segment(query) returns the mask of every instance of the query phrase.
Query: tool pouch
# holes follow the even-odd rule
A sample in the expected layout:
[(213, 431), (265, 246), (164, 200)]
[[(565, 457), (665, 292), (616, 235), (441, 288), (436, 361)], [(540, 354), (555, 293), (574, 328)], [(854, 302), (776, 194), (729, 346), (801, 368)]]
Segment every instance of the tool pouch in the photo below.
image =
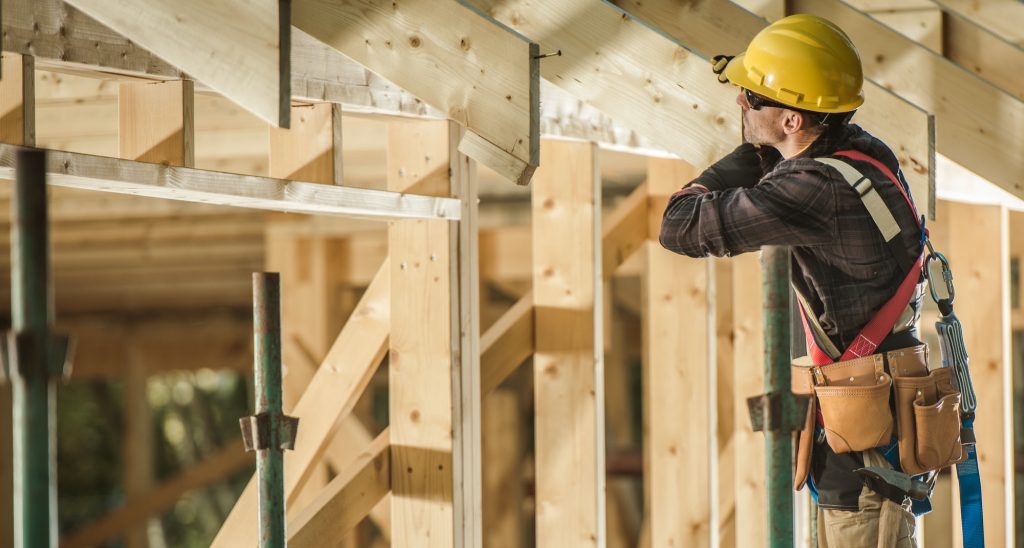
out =
[(894, 374), (896, 427), (899, 446), (900, 462), (903, 471), (911, 475), (916, 475), (943, 468), (961, 461), (965, 455), (960, 441), (960, 393), (951, 383), (951, 368), (940, 368), (930, 372), (925, 368), (914, 371), (900, 371), (905, 374), (899, 377), (893, 367)]
[(791, 390), (796, 395), (814, 395), (807, 421), (797, 437), (794, 476), (794, 488), (798, 490), (804, 485), (810, 470), (810, 462), (813, 451), (815, 422), (819, 409), (824, 420), (826, 440), (835, 453), (865, 450), (883, 445), (891, 439), (893, 425), (892, 415), (889, 404), (891, 379), (884, 371), (884, 359), (879, 354), (816, 367), (806, 356), (793, 361), (791, 367)]
[(826, 440), (836, 454), (854, 451), (863, 451), (884, 445), (890, 441), (893, 429), (893, 417), (889, 405), (892, 383), (891, 377), (884, 372), (884, 358), (879, 353), (823, 366), (814, 369), (815, 384), (814, 389), (822, 415)]
[[(803, 428), (796, 433), (794, 467), (794, 490), (800, 490), (805, 484), (810, 471), (810, 465), (814, 442), (814, 429), (817, 413), (817, 403), (815, 398), (811, 397), (808, 414)], [(804, 357), (794, 361), (791, 366), (791, 391), (797, 395), (813, 395), (813, 379), (812, 370), (815, 366)]]

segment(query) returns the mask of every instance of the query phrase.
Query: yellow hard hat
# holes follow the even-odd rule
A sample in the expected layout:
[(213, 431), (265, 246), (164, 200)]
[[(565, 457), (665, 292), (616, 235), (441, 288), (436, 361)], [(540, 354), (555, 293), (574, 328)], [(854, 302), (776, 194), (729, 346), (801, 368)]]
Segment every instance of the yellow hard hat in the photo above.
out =
[(863, 73), (859, 55), (849, 38), (839, 27), (824, 18), (805, 14), (797, 14), (780, 19), (763, 29), (751, 40), (746, 51), (733, 58), (725, 68), (724, 75), (731, 83), (791, 107), (814, 112), (837, 113), (853, 111), (863, 103)]

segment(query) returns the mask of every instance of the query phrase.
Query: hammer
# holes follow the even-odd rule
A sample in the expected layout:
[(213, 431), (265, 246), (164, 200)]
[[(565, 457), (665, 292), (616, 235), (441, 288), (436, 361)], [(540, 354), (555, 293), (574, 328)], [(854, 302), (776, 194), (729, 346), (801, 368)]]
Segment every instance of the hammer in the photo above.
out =
[(928, 483), (913, 478), (905, 473), (882, 467), (866, 467), (854, 470), (861, 478), (865, 485), (885, 498), (897, 503), (901, 504), (906, 497), (916, 500), (924, 500), (931, 493)]

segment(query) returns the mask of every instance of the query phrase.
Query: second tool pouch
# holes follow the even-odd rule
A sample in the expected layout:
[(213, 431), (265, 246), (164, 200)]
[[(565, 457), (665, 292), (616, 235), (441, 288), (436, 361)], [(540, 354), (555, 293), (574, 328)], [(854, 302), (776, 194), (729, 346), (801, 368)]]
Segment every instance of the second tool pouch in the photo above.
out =
[(960, 461), (963, 455), (960, 437), (960, 393), (951, 383), (951, 369), (939, 368), (928, 373), (924, 376), (894, 377), (897, 430), (901, 466), (904, 472), (913, 475), (940, 469)]
[(822, 416), (827, 443), (835, 453), (867, 450), (889, 443), (893, 430), (893, 419), (889, 404), (892, 384), (892, 378), (884, 372), (884, 360), (880, 353), (822, 366), (814, 369), (814, 389)]

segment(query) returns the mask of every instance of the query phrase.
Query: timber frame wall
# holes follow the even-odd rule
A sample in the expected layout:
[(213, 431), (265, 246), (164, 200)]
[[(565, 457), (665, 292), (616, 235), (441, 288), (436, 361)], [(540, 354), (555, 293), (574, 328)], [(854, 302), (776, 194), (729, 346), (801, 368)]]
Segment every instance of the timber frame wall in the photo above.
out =
[[(15, 147), (35, 144), (35, 69), (125, 78), (119, 85), (118, 158), (51, 150), (48, 167), (50, 185), (249, 208), (387, 220), (386, 235), (337, 234), (271, 214), (266, 219), (265, 267), (285, 273), (282, 294), (295, 296), (283, 310), (286, 406), (301, 420), (299, 439), (286, 459), (289, 543), (312, 547), (342, 537), (370, 518), (395, 546), (512, 546), (525, 544), (522, 505), (524, 445), (519, 398), (504, 381), (526, 374), (533, 386), (535, 543), (539, 546), (752, 546), (764, 544), (763, 439), (749, 428), (744, 398), (761, 392), (760, 267), (756, 255), (701, 262), (671, 255), (656, 243), (661, 213), (670, 194), (741, 139), (733, 97), (708, 74), (707, 56), (741, 50), (766, 21), (726, 0), (685, 8), (667, 0), (403, 1), (386, 10), (370, 0), (293, 0), (287, 14), (277, 1), (227, 2), (137, 0), (138, 14), (98, 0), (3, 0), (4, 53), (0, 89), (0, 178), (12, 178)], [(957, 271), (958, 314), (965, 323), (980, 402), (978, 433), (989, 545), (1013, 545), (1015, 506), (1011, 331), (1024, 329), (1022, 304), (1010, 300), (1010, 259), (1024, 260), (1024, 213), (1003, 206), (934, 199), (941, 155), (971, 170), (1018, 200), (1024, 197), (1024, 82), (998, 69), (989, 51), (1023, 60), (1020, 43), (988, 30), (964, 3), (944, 0), (893, 13), (890, 2), (830, 0), (789, 4), (836, 20), (862, 49), (868, 81), (861, 123), (892, 145), (931, 224), (933, 239)], [(269, 173), (264, 177), (195, 168), (195, 94), (219, 93), (268, 122)], [(234, 444), (180, 477), (154, 486), (145, 471), (127, 481), (125, 507), (61, 540), (62, 546), (88, 546), (127, 534), (192, 488), (212, 483), (248, 461)], [(630, 516), (630, 490), (606, 478), (608, 447), (628, 447), (634, 434), (625, 416), (629, 323), (615, 290), (622, 279), (640, 280), (635, 308), (641, 327), (644, 486), (641, 515)], [(341, 129), (343, 111), (388, 119), (386, 191), (343, 186)], [(516, 183), (531, 185), (531, 227), (479, 229), (477, 163)], [(624, 150), (646, 156), (646, 180), (612, 207), (602, 204), (601, 149)], [(218, 547), (254, 546), (257, 538), (255, 488), (250, 481), (213, 544)], [(376, 436), (360, 421), (355, 408), (387, 358), (390, 425)], [(924, 547), (942, 546), (957, 531), (949, 476), (941, 478), (934, 512), (923, 522)], [(518, 300), (482, 331), (487, 283), (501, 285)], [(153, 363), (125, 371), (136, 386), (146, 375), (175, 364)], [(250, 33), (213, 33), (235, 18)], [(340, 286), (366, 288), (361, 297), (336, 298)], [(777, 2), (748, 2), (781, 16), (787, 7)], [(0, 415), (0, 437), (9, 437), (10, 418)], [(913, 30), (937, 19), (925, 37)]]

